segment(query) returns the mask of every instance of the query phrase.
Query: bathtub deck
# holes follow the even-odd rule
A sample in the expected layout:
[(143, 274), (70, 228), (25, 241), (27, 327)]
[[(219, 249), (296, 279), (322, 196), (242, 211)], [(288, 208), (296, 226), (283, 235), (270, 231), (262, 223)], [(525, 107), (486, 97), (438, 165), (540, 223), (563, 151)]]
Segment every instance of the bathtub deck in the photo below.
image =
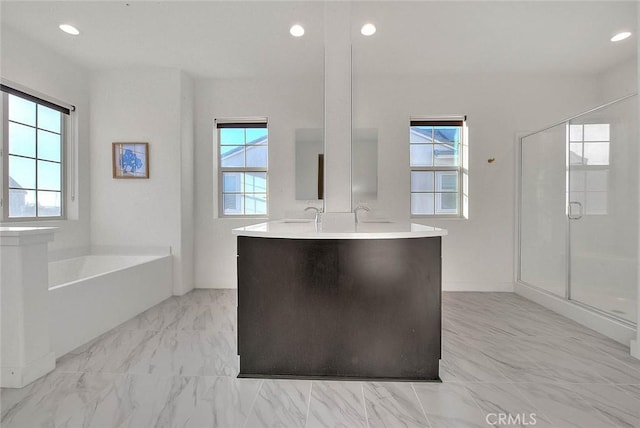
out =
[(266, 426), (307, 427), (331, 426), (372, 427), (392, 426), (443, 427), (485, 427), (503, 412), (526, 421), (535, 412), (536, 427), (640, 427), (640, 362), (630, 357), (625, 347), (512, 293), (443, 293), (443, 357), (441, 363), (442, 384), (299, 381), (237, 379), (238, 361), (236, 354), (236, 290), (196, 290), (186, 295), (169, 299), (59, 359), (56, 371), (20, 390), (1, 390), (2, 428), (45, 426), (146, 427), (159, 426), (255, 427)]

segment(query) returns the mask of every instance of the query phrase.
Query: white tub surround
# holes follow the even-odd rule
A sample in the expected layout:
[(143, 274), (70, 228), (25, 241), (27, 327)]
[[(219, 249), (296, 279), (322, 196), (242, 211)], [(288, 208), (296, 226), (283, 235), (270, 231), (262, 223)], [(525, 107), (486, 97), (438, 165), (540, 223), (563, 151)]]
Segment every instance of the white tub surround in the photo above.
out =
[(130, 319), (171, 296), (173, 287), (172, 259), (168, 247), (163, 254), (145, 254), (141, 251), (136, 254), (134, 249), (128, 249), (129, 255), (114, 251), (110, 254), (95, 253), (49, 263), (49, 313), (52, 348), (57, 358)]
[(0, 387), (20, 388), (51, 371), (55, 368), (55, 356), (51, 346), (49, 331), (48, 304), (48, 243), (54, 240), (55, 227), (0, 227), (0, 257), (1, 353)]
[(155, 260), (169, 255), (162, 256), (156, 255), (131, 255), (109, 254), (91, 254), (78, 257), (55, 261), (49, 263), (49, 289), (52, 290), (59, 287), (69, 286), (77, 282), (86, 281), (102, 275), (107, 275)]
[(238, 236), (292, 239), (390, 239), (413, 238), (443, 236), (447, 235), (447, 230), (435, 227), (405, 222), (366, 222), (346, 224), (342, 223), (333, 225), (322, 223), (317, 224), (312, 220), (306, 221), (297, 220), (293, 221), (282, 220), (262, 223), (234, 229), (233, 233)]

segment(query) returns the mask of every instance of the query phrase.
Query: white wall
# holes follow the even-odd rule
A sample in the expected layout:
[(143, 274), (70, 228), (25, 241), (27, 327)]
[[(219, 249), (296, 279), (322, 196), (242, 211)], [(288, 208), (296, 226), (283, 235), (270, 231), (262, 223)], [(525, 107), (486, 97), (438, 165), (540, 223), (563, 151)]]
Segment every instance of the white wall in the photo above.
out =
[(350, 36), (351, 28), (351, 2), (329, 2), (325, 4), (324, 59), (324, 77), (325, 81), (324, 90), (325, 95), (324, 99), (325, 165), (325, 207), (327, 212), (351, 212), (352, 208), (351, 197), (351, 139), (352, 117), (351, 92), (352, 85), (351, 72), (352, 52)]
[[(60, 228), (55, 237), (55, 241), (49, 244), (50, 250), (64, 250), (73, 248), (88, 247), (90, 243), (90, 189), (89, 164), (89, 72), (84, 68), (18, 33), (5, 25), (2, 25), (1, 37), (0, 75), (4, 78), (46, 95), (76, 106), (77, 130), (77, 142), (76, 159), (67, 159), (67, 163), (75, 161), (77, 174), (73, 177), (69, 175), (67, 182), (67, 209), (70, 213), (66, 221), (55, 221), (37, 222), (37, 225), (55, 226)], [(76, 201), (71, 201), (70, 186), (73, 181), (76, 191)], [(36, 225), (36, 223), (23, 222), (19, 225)], [(67, 148), (67, 157), (72, 152)]]
[[(91, 187), (93, 195), (91, 232), (93, 245), (150, 246), (171, 246), (174, 259), (174, 294), (182, 294), (191, 288), (189, 262), (183, 267), (183, 245), (187, 245), (186, 252), (190, 253), (190, 234), (184, 232), (182, 220), (185, 219), (184, 229), (189, 229), (191, 222), (189, 188), (191, 184), (188, 171), (191, 164), (191, 89), (188, 78), (177, 69), (146, 68), (137, 70), (120, 70), (95, 72), (91, 80)], [(148, 142), (150, 179), (112, 179), (112, 166), (111, 151), (113, 142)], [(183, 177), (187, 191), (183, 193)]]
[[(370, 205), (384, 211), (394, 219), (409, 219), (408, 120), (410, 115), (459, 113), (468, 115), (471, 139), (471, 214), (469, 220), (439, 220), (426, 222), (450, 229), (444, 241), (444, 286), (448, 289), (484, 290), (512, 290), (514, 257), (515, 137), (517, 131), (532, 131), (591, 107), (596, 103), (595, 77), (539, 75), (469, 75), (386, 78), (363, 77), (354, 79), (354, 126), (358, 128), (378, 128), (379, 152), (378, 200)], [(231, 229), (256, 220), (216, 219), (216, 181), (213, 119), (217, 117), (268, 116), (270, 135), (270, 218), (282, 218), (286, 210), (304, 207), (304, 201), (295, 201), (294, 164), (294, 128), (322, 127), (322, 81), (294, 80), (265, 79), (261, 80), (197, 80), (196, 88), (196, 288), (236, 288), (235, 257), (236, 249)], [(485, 162), (490, 156), (497, 159), (492, 165)]]
[(201, 79), (196, 81), (195, 90), (196, 95), (195, 202), (195, 283), (197, 288), (236, 288), (236, 241), (230, 229), (257, 222), (255, 219), (217, 219), (217, 171), (215, 153), (215, 141), (214, 118), (267, 116), (269, 133), (269, 218), (283, 218), (287, 210), (301, 210), (306, 206), (305, 201), (295, 201), (295, 128), (323, 128), (323, 83), (320, 77), (300, 78), (283, 78), (256, 80)]
[[(637, 323), (636, 330), (636, 340), (632, 340), (630, 345), (631, 349), (631, 354), (640, 360), (640, 328), (638, 328), (639, 323)], [(637, 299), (637, 313), (640, 319), (640, 259), (636, 260), (637, 268), (637, 280), (638, 278), (636, 299)], [(640, 197), (640, 177), (639, 175), (638, 187), (636, 192), (636, 196)], [(637, 69), (640, 69), (640, 55), (637, 55), (637, 61), (636, 65)], [(638, 28), (640, 28), (640, 9), (638, 9), (637, 21), (638, 23)], [(640, 134), (640, 109), (638, 112), (639, 136)], [(640, 91), (640, 79), (638, 80), (636, 88), (639, 93)], [(640, 162), (640, 157), (636, 157), (636, 161)], [(638, 241), (640, 245), (640, 235), (638, 235)], [(639, 245), (638, 255), (640, 253), (640, 247)], [(640, 150), (638, 150), (638, 154), (640, 155)]]
[[(354, 77), (354, 126), (358, 128), (378, 128), (379, 161), (378, 198), (371, 206), (385, 211), (394, 219), (408, 219), (410, 210), (410, 189), (408, 130), (409, 117), (422, 115), (467, 114), (470, 148), (470, 219), (452, 219), (426, 220), (420, 222), (448, 229), (449, 233), (443, 240), (443, 287), (448, 290), (512, 290), (514, 274), (515, 141), (517, 132), (534, 131), (594, 106), (596, 98), (595, 78), (586, 76), (527, 75), (521, 74), (470, 74), (464, 75), (405, 76), (401, 78), (387, 77)], [(496, 158), (495, 162), (487, 163), (488, 158)]]
[[(213, 119), (217, 117), (269, 116), (270, 142), (270, 218), (282, 218), (287, 210), (304, 208), (304, 201), (295, 201), (295, 128), (323, 128), (323, 83), (321, 78), (203, 79), (192, 82), (185, 74), (173, 69), (147, 69), (97, 72), (89, 79), (88, 72), (3, 26), (2, 33), (2, 76), (78, 106), (80, 143), (79, 158), (79, 220), (61, 222), (62, 229), (51, 248), (58, 249), (96, 245), (171, 245), (176, 259), (174, 293), (181, 294), (193, 287), (235, 287), (235, 241), (230, 229), (256, 220), (218, 219)], [(627, 90), (634, 67), (626, 65), (597, 77), (538, 75), (485, 75), (479, 74), (393, 78), (361, 77), (354, 79), (354, 127), (379, 129), (379, 200), (371, 204), (400, 220), (409, 216), (408, 174), (407, 123), (409, 115), (459, 113), (468, 114), (471, 139), (471, 219), (430, 221), (451, 231), (444, 241), (444, 282), (448, 289), (510, 289), (513, 276), (513, 222), (515, 133), (519, 131), (531, 131), (594, 106)], [(115, 141), (150, 141), (150, 180), (114, 180), (111, 176), (111, 143)], [(91, 161), (89, 157), (89, 92), (91, 96)], [(497, 157), (493, 164), (486, 163), (488, 157)], [(93, 225), (89, 225), (89, 212), (93, 212)], [(89, 205), (89, 188), (95, 196)]]
[(194, 142), (194, 81), (187, 75), (181, 72), (181, 117), (180, 121), (181, 129), (181, 140), (180, 144), (181, 156), (181, 187), (180, 191), (181, 199), (181, 260), (180, 273), (181, 279), (176, 285), (180, 287), (176, 294), (183, 294), (194, 288), (194, 250), (195, 242), (194, 223), (195, 219), (194, 214), (194, 181), (195, 177), (194, 164), (195, 147)]
[(638, 92), (638, 71), (637, 58), (633, 57), (626, 61), (616, 65), (601, 73), (598, 77), (598, 96), (599, 102), (604, 103), (609, 102), (630, 94)]

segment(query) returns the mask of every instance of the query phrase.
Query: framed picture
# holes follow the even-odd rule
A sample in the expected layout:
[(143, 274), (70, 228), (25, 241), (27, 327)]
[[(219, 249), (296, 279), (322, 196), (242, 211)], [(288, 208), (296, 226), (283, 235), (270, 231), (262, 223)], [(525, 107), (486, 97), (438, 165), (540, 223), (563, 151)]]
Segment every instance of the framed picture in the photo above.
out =
[(149, 150), (148, 143), (136, 142), (127, 143), (123, 142), (112, 143), (113, 178), (149, 178)]

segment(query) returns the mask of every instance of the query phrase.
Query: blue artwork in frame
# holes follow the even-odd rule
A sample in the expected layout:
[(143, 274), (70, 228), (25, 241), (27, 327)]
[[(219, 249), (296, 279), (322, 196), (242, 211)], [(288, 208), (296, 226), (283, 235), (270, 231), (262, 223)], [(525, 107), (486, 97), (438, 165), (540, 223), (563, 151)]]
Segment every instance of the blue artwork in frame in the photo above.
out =
[(149, 178), (149, 152), (148, 143), (136, 143), (113, 143), (112, 147), (113, 165), (113, 178)]

